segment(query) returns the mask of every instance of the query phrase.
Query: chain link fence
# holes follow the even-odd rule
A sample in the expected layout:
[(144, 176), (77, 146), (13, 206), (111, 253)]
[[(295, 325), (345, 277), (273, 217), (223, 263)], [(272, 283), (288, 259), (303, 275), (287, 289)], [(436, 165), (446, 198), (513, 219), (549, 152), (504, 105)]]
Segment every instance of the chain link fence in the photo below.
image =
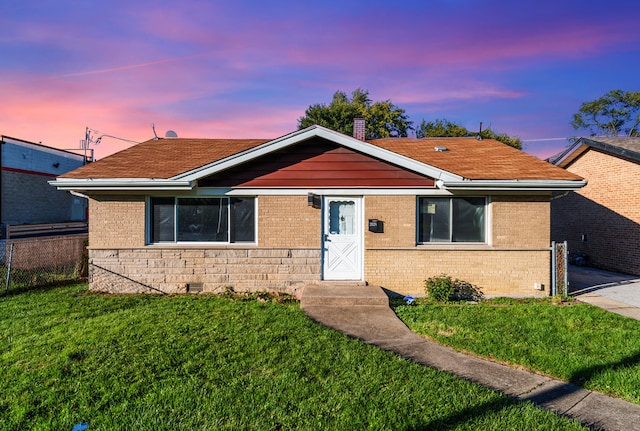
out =
[(568, 295), (568, 250), (567, 241), (562, 242), (552, 242), (552, 285), (551, 294), (556, 295), (560, 294), (564, 295)]
[(54, 285), (58, 284), (86, 279), (88, 270), (88, 258), (86, 249), (88, 241), (87, 235), (73, 235), (69, 236), (7, 240), (0, 241), (0, 277), (3, 283), (1, 293), (7, 293), (13, 290)]

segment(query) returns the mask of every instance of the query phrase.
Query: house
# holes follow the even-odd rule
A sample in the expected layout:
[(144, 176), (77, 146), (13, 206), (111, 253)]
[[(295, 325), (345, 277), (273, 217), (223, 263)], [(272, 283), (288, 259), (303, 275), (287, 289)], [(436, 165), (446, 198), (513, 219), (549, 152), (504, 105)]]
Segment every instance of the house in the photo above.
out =
[(585, 183), (581, 177), (493, 140), (477, 140), (473, 138), (394, 138), (365, 141), (363, 136), (350, 137), (317, 125), (272, 140), (167, 138), (147, 141), (61, 176), (50, 183), (61, 190), (71, 190), (89, 197), (90, 287), (95, 290), (114, 292), (150, 292), (219, 291), (231, 286), (236, 290), (275, 290), (293, 293), (306, 284), (326, 281), (367, 283), (403, 294), (423, 294), (425, 278), (444, 273), (476, 285), (489, 295), (547, 295), (550, 277), (550, 198), (552, 193), (580, 189)]
[(1, 230), (2, 239), (6, 237), (6, 226), (11, 225), (37, 224), (76, 221), (86, 221), (86, 199), (73, 195), (68, 192), (55, 190), (49, 186), (48, 182), (58, 176), (82, 166), (84, 162), (84, 156), (55, 148), (6, 136), (1, 136)]
[(567, 240), (570, 252), (591, 266), (640, 276), (640, 137), (591, 137), (580, 139), (557, 157), (554, 163), (572, 173), (588, 179), (588, 185), (580, 190), (572, 191), (562, 198), (552, 200), (552, 239), (559, 241)]

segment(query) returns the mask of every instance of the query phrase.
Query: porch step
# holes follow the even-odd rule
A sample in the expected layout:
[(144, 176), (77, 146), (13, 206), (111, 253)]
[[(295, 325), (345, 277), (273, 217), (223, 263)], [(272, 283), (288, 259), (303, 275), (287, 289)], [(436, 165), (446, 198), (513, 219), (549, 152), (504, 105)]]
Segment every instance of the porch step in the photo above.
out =
[(301, 299), (301, 308), (320, 306), (389, 306), (389, 299), (381, 287), (377, 286), (366, 286), (350, 284), (335, 284), (324, 283), (322, 284), (310, 284), (305, 286), (302, 292)]

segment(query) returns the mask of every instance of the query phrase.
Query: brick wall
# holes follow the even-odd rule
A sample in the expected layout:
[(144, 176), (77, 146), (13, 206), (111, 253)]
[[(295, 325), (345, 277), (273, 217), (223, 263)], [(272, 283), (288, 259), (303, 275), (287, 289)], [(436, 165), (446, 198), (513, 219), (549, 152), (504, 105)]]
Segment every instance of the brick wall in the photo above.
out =
[(492, 225), (493, 237), (492, 246), (497, 247), (530, 248), (545, 248), (550, 246), (550, 207), (549, 196), (492, 196)]
[[(365, 226), (365, 249), (376, 247), (415, 247), (416, 241), (416, 196), (366, 196), (364, 200)], [(384, 221), (384, 233), (379, 233), (369, 232), (367, 222), (372, 218)]]
[[(258, 201), (258, 245), (186, 246), (145, 245), (145, 197), (94, 196), (90, 202), (90, 281), (92, 289), (115, 292), (182, 292), (188, 283), (203, 283), (203, 291), (214, 292), (231, 285), (237, 290), (277, 290), (293, 293), (306, 283), (315, 283), (321, 280), (321, 233), (322, 211), (308, 206), (306, 196), (259, 196)], [(364, 201), (365, 281), (403, 294), (423, 292), (423, 279), (444, 273), (476, 285), (489, 295), (538, 295), (546, 293), (534, 290), (534, 283), (545, 284), (548, 293), (550, 259), (549, 244), (549, 197), (493, 197), (491, 203), (493, 244), (469, 245), (432, 244), (416, 246), (416, 198), (412, 196), (365, 196)], [(384, 233), (372, 233), (367, 230), (366, 222), (370, 217), (384, 220)]]
[[(371, 284), (381, 285), (390, 290), (403, 294), (424, 294), (424, 280), (430, 277), (445, 274), (471, 283), (481, 288), (485, 294), (494, 295), (535, 296), (548, 294), (550, 279), (549, 223), (550, 213), (548, 196), (491, 196), (491, 224), (488, 235), (492, 233), (491, 245), (469, 245), (429, 244), (416, 246), (415, 228), (416, 198), (412, 196), (367, 196), (366, 201), (366, 218), (378, 218), (385, 221), (385, 234), (367, 232), (365, 236), (365, 279)], [(534, 288), (536, 283), (544, 285), (546, 290), (541, 291)]]
[(315, 209), (307, 204), (307, 195), (302, 196), (262, 196), (257, 199), (259, 227), (258, 232), (258, 242), (261, 247), (284, 247), (320, 248), (321, 228), (322, 217), (320, 209)]
[(584, 188), (552, 202), (552, 239), (556, 241), (567, 240), (570, 253), (580, 252), (586, 254), (588, 263), (596, 267), (633, 274), (640, 275), (640, 164), (609, 155), (594, 149), (590, 149), (570, 165), (567, 170), (588, 179), (588, 184)]
[(123, 196), (97, 195), (90, 198), (89, 205), (89, 247), (141, 247), (145, 245), (145, 196)]
[[(455, 250), (447, 248), (388, 250), (380, 249), (367, 250), (365, 269), (365, 277), (370, 284), (383, 286), (387, 289), (404, 295), (409, 294), (417, 295), (424, 294), (424, 280), (430, 277), (445, 274), (470, 283), (479, 288), (485, 295), (530, 296), (548, 295), (550, 278), (550, 250), (513, 250), (469, 249)], [(544, 284), (544, 291), (535, 290), (535, 283)]]
[(57, 190), (47, 183), (54, 177), (3, 170), (1, 170), (1, 216), (3, 224), (25, 224), (62, 222), (71, 220), (71, 213), (74, 197), (69, 192)]

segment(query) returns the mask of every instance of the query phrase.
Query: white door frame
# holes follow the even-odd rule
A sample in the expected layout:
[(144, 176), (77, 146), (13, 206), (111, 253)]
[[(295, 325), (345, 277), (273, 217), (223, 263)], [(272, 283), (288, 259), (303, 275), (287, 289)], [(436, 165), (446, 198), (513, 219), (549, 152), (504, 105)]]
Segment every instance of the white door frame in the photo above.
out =
[[(355, 280), (359, 281), (363, 280), (364, 266), (363, 196), (323, 196), (322, 215), (322, 280)], [(343, 232), (331, 228), (330, 217), (331, 202), (344, 202), (354, 202), (353, 220), (346, 226), (342, 226)]]

